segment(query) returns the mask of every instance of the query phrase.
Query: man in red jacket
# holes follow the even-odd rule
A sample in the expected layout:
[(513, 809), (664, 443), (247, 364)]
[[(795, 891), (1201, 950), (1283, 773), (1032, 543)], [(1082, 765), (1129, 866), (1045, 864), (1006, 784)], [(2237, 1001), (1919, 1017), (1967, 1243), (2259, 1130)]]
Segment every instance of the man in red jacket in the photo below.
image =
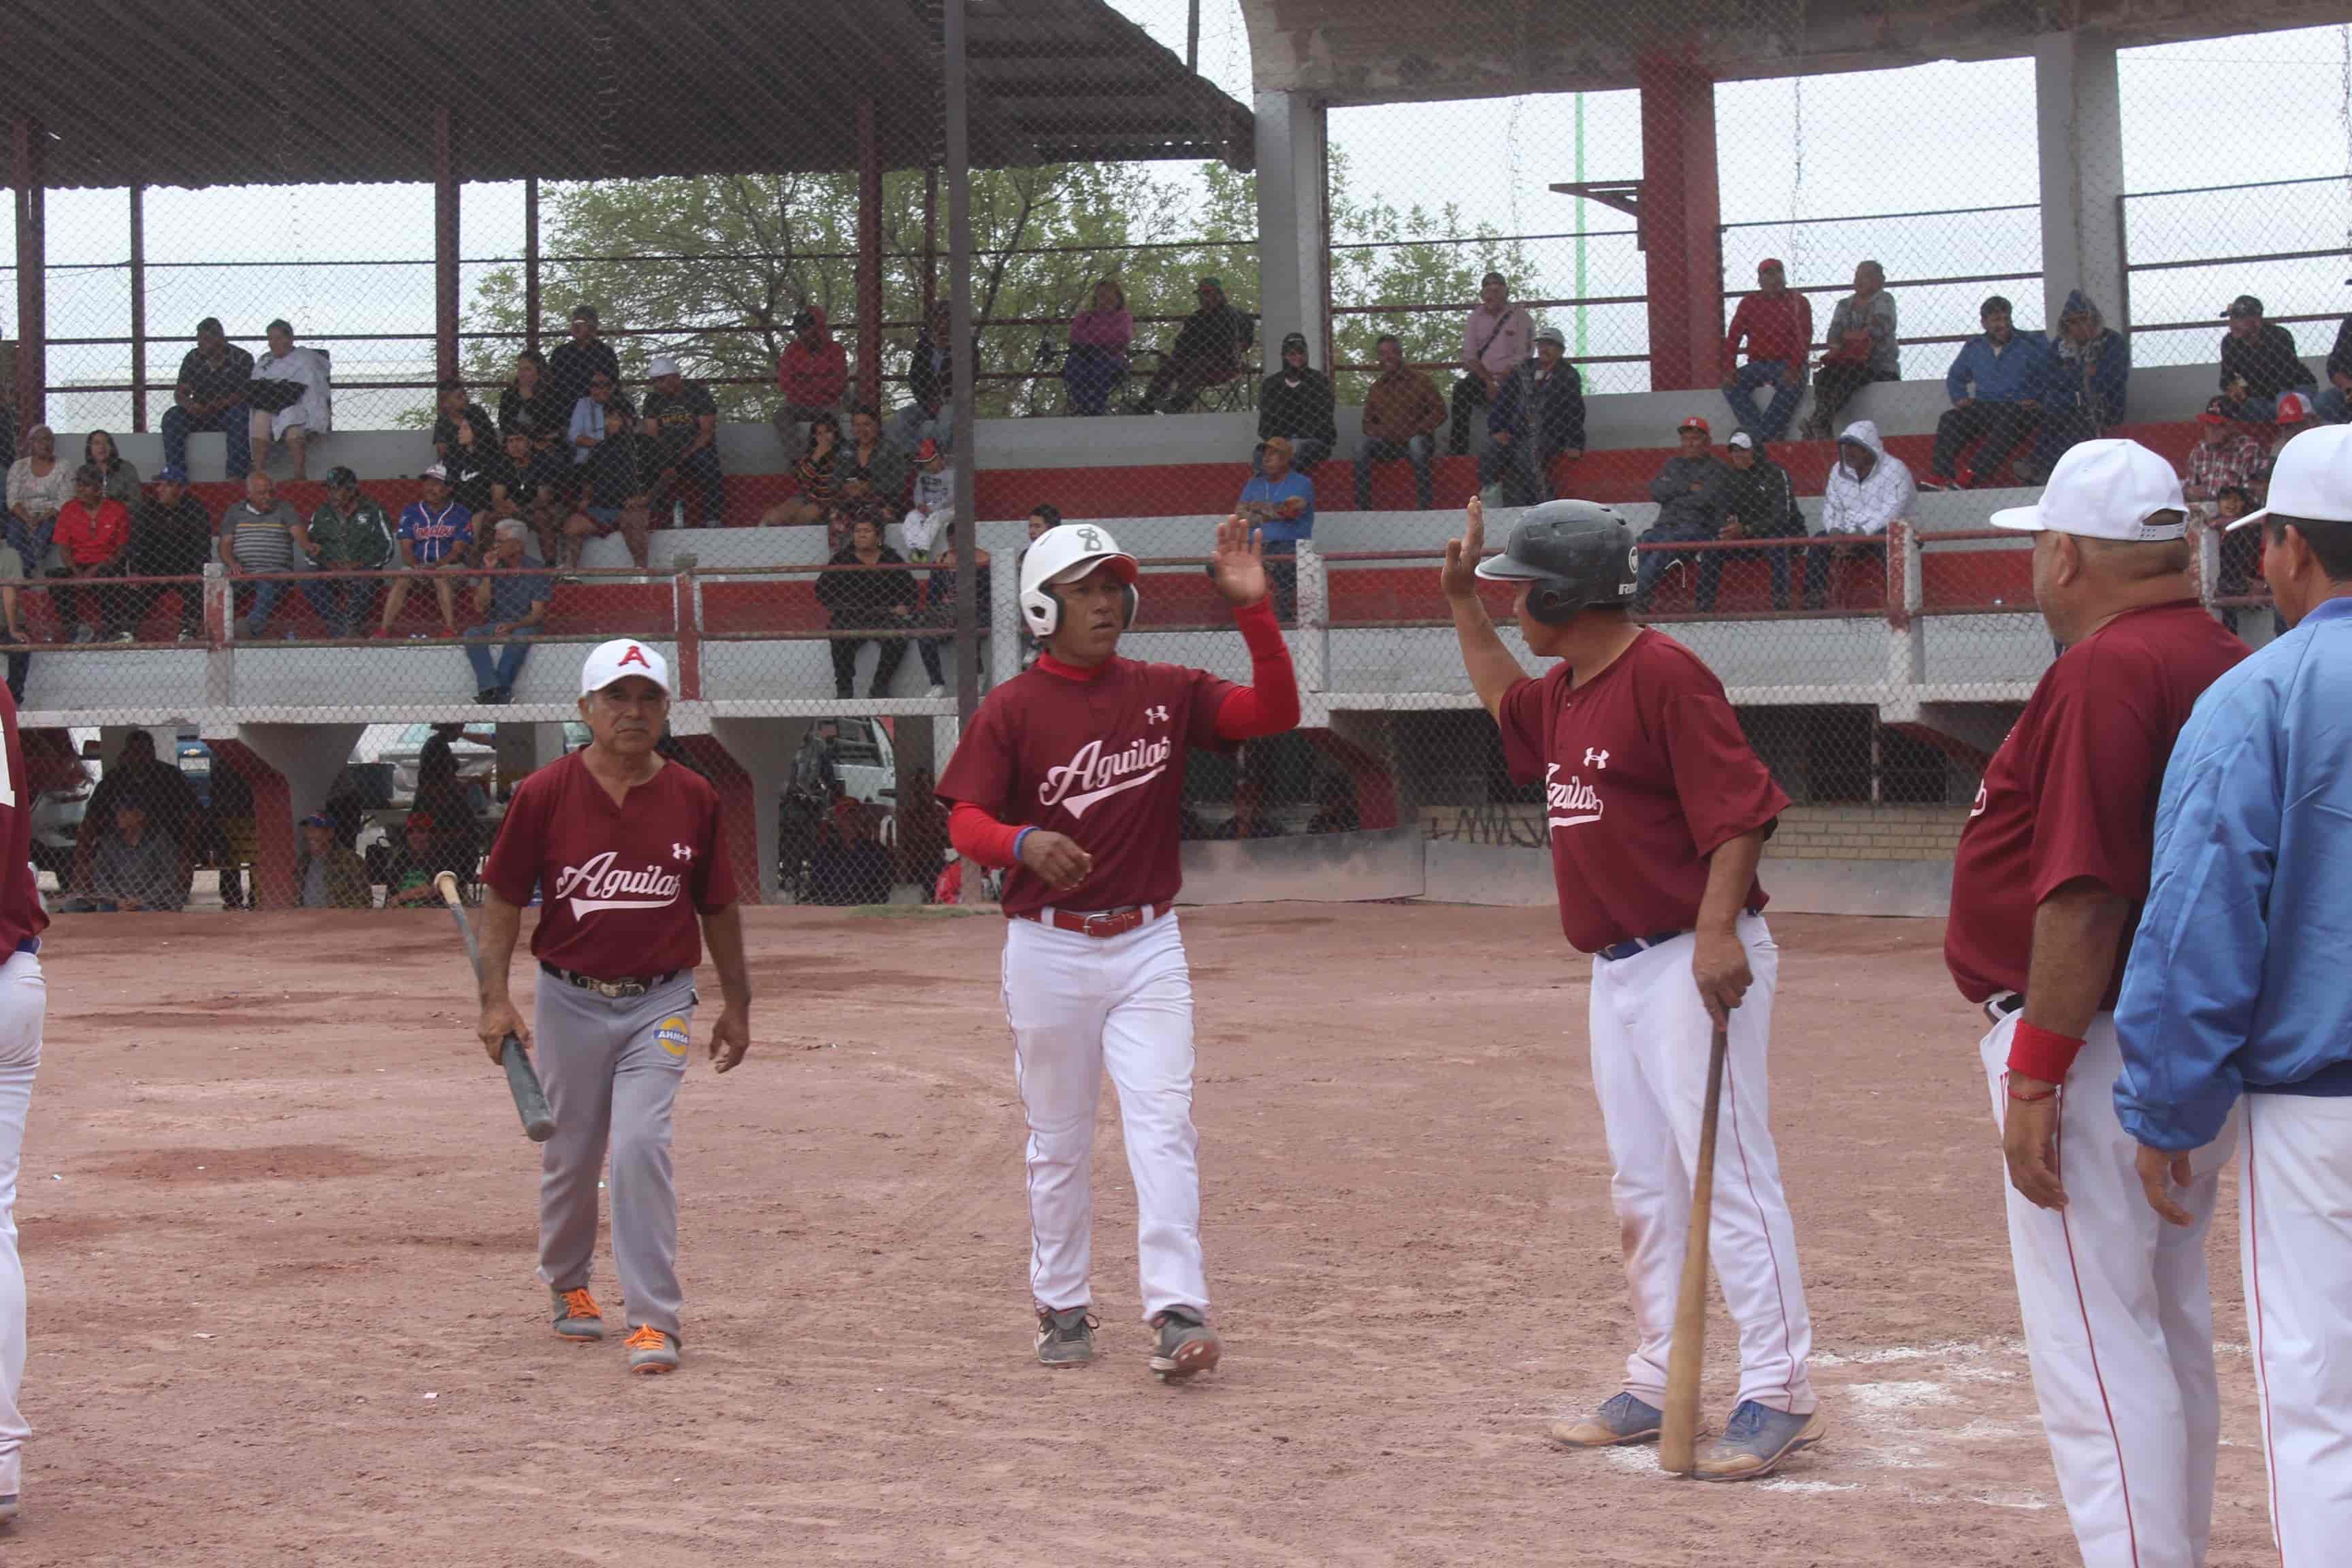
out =
[[(1761, 443), (1781, 439), (1802, 397), (1812, 329), (1811, 307), (1806, 296), (1788, 289), (1782, 262), (1769, 258), (1758, 265), (1759, 291), (1741, 299), (1725, 341), (1723, 389), (1739, 427)], [(1771, 388), (1770, 401), (1759, 417), (1753, 395), (1759, 387)], [(1746, 366), (1736, 363), (1743, 338), (1750, 355)]]
[(60, 607), (78, 623), (73, 637), (78, 644), (94, 641), (101, 633), (115, 641), (131, 641), (131, 633), (123, 626), (123, 589), (113, 584), (100, 585), (90, 579), (121, 577), (131, 527), (128, 510), (121, 501), (103, 496), (104, 473), (93, 465), (83, 465), (76, 474), (76, 498), (65, 503), (57, 516), (54, 540), (67, 564), (68, 574), (79, 585), (59, 589)]
[(830, 336), (825, 313), (822, 306), (805, 305), (794, 317), (792, 325), (794, 335), (778, 356), (776, 382), (783, 401), (771, 417), (783, 448), (786, 469), (794, 467), (806, 451), (808, 424), (821, 414), (840, 415), (847, 386), (847, 363), (845, 347)]

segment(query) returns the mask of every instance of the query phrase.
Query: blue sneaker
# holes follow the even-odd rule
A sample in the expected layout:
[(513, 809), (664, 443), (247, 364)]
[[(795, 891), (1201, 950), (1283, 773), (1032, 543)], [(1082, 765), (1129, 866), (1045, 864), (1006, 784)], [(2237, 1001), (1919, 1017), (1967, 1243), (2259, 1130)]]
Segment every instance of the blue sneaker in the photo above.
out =
[(1629, 1393), (1621, 1393), (1602, 1404), (1591, 1415), (1572, 1422), (1565, 1420), (1553, 1424), (1549, 1432), (1552, 1442), (1564, 1447), (1587, 1448), (1629, 1445), (1655, 1440), (1660, 1432), (1663, 1413)]
[(1819, 1411), (1801, 1415), (1774, 1410), (1751, 1400), (1737, 1405), (1721, 1436), (1708, 1445), (1697, 1458), (1694, 1473), (1697, 1479), (1718, 1481), (1740, 1480), (1769, 1475), (1788, 1456), (1816, 1444), (1826, 1435), (1826, 1423)]

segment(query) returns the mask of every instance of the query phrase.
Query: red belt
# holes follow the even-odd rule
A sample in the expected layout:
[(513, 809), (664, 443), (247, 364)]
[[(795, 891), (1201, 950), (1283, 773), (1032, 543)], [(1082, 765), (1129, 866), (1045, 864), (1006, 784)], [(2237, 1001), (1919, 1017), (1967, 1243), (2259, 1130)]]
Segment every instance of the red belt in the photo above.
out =
[(1057, 929), (1101, 940), (1121, 936), (1169, 912), (1172, 905), (1152, 904), (1084, 914), (1051, 908), (1040, 910), (1018, 912), (1010, 917), (1031, 921)]

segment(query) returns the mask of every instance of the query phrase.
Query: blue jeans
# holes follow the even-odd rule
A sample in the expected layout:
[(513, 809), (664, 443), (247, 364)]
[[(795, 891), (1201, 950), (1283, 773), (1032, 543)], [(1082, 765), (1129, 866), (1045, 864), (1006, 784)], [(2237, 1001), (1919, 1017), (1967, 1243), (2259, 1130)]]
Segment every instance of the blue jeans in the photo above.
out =
[[(529, 637), (534, 635), (530, 628), (516, 627), (493, 660), (488, 643), (467, 641), (465, 650), (475, 674), (478, 689), (508, 689), (513, 685), (530, 652)], [(495, 624), (484, 624), (467, 628), (464, 635), (469, 639), (486, 637), (495, 634)]]
[(383, 583), (380, 579), (330, 578), (299, 584), (303, 595), (339, 637), (358, 637), (362, 624), (373, 616)]
[(283, 579), (269, 579), (250, 584), (249, 591), (251, 595), (247, 618), (250, 636), (257, 638), (263, 635), (279, 600), (292, 584)]
[(1068, 349), (1063, 367), (1069, 412), (1081, 416), (1102, 416), (1107, 412), (1109, 397), (1127, 375), (1127, 357), (1117, 350), (1092, 344), (1073, 344)]
[(226, 473), (230, 479), (243, 479), (251, 468), (250, 442), (250, 412), (247, 405), (240, 404), (206, 416), (193, 417), (176, 405), (163, 412), (161, 427), (165, 466), (186, 468), (186, 436), (195, 432), (216, 431), (224, 435), (226, 442)]
[[(1738, 368), (1726, 395), (1738, 426), (1748, 431), (1759, 442), (1781, 440), (1804, 395), (1804, 378), (1785, 362), (1751, 360)], [(1760, 417), (1757, 413), (1753, 393), (1760, 387), (1771, 388), (1770, 399)], [(1793, 384), (1782, 384), (1781, 376), (1789, 374)]]
[(1499, 481), (1502, 487), (1502, 505), (1517, 507), (1531, 507), (1549, 499), (1545, 476), (1547, 466), (1532, 435), (1514, 434), (1507, 444), (1497, 442), (1491, 432), (1487, 441), (1477, 453), (1477, 477), (1481, 489)]
[[(669, 492), (656, 501), (652, 510), (656, 521), (666, 521), (670, 514), (670, 501), (686, 502), (686, 491), (690, 488), (697, 491), (700, 510), (699, 526), (711, 529), (723, 526), (723, 479), (719, 456), (714, 445), (683, 457), (676, 464), (677, 477)], [(698, 526), (697, 517), (691, 504), (684, 511), (687, 526)]]
[[(1637, 613), (1647, 607), (1657, 577), (1671, 564), (1687, 563), (1692, 552), (1644, 549), (1638, 553), (1637, 584), (1633, 605)], [(1643, 545), (1713, 540), (1717, 535), (1716, 526), (1703, 521), (1683, 521), (1654, 526), (1639, 538)]]
[(2338, 424), (2352, 422), (2352, 397), (2331, 383), (2321, 386), (2313, 398), (2314, 409), (2318, 418), (2325, 423)]
[(1415, 477), (1418, 508), (1425, 510), (1433, 508), (1432, 472), (1433, 436), (1423, 433), (1402, 443), (1365, 438), (1354, 461), (1356, 502), (1359, 510), (1369, 510), (1371, 472), (1377, 462), (1409, 460)]

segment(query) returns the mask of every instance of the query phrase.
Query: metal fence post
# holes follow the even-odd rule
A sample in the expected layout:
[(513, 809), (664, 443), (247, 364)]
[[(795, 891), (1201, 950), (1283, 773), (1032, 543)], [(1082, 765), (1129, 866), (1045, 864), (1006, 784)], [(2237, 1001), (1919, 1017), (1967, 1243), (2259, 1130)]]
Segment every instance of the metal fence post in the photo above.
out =
[(2219, 594), (2221, 532), (2209, 519), (2192, 513), (2189, 527), (2195, 545), (2195, 565), (2200, 599), (2210, 611)]
[(206, 647), (206, 704), (213, 708), (226, 708), (235, 701), (234, 640), (234, 589), (222, 562), (215, 561), (205, 563), (201, 589)]
[(1917, 687), (1925, 679), (1922, 550), (1916, 527), (1905, 521), (1890, 523), (1886, 538), (1886, 619), (1889, 630), (1888, 695)]
[(700, 665), (700, 596), (696, 570), (698, 557), (690, 551), (673, 557), (673, 622), (677, 657), (677, 698), (683, 700), (700, 700), (703, 695)]
[(1297, 552), (1297, 624), (1300, 636), (1297, 655), (1297, 680), (1302, 692), (1320, 694), (1328, 689), (1329, 616), (1328, 563), (1310, 545), (1302, 541)]
[(991, 685), (1003, 684), (1020, 675), (1023, 647), (1021, 638), (1022, 622), (1018, 606), (1018, 563), (1016, 555), (1008, 566), (1000, 565), (992, 569), (990, 614)]

